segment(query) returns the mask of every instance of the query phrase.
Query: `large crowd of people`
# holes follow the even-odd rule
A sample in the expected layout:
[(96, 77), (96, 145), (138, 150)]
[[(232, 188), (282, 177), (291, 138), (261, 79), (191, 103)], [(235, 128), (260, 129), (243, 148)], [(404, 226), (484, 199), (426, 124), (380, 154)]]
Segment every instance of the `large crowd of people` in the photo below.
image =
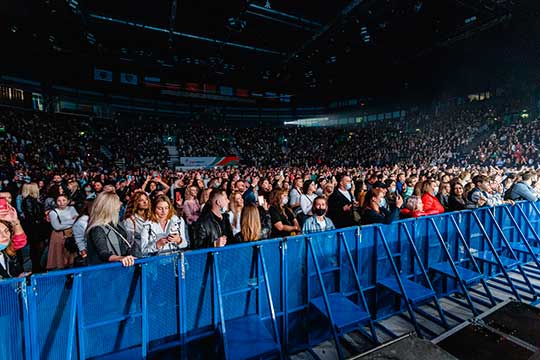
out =
[[(384, 122), (353, 129), (321, 128), (315, 129), (281, 128), (270, 130), (257, 128), (219, 129), (200, 126), (183, 129), (174, 124), (138, 124), (127, 126), (119, 121), (91, 120), (59, 115), (1, 110), (0, 122), (5, 130), (0, 136), (0, 279), (73, 267), (115, 262), (131, 267), (136, 258), (294, 235), (374, 223), (388, 224), (402, 218), (417, 217), (526, 200), (536, 201), (540, 196), (540, 185), (536, 144), (538, 120), (529, 118), (505, 124), (495, 109), (485, 105), (462, 106), (443, 114), (416, 114), (405, 120)], [(223, 156), (233, 154), (240, 156), (242, 163), (239, 167), (181, 170), (170, 168), (162, 138), (174, 135), (182, 156)]]

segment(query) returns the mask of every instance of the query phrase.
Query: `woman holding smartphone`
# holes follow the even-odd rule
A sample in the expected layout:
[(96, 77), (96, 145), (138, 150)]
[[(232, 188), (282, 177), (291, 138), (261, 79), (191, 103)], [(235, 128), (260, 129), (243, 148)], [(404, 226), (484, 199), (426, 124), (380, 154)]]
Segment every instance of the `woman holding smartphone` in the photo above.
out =
[(170, 200), (166, 195), (158, 195), (152, 204), (150, 218), (143, 226), (141, 234), (141, 248), (143, 255), (147, 255), (165, 252), (171, 252), (186, 249), (189, 245), (189, 241), (186, 229), (186, 225), (183, 219), (178, 217), (174, 213), (174, 209)]

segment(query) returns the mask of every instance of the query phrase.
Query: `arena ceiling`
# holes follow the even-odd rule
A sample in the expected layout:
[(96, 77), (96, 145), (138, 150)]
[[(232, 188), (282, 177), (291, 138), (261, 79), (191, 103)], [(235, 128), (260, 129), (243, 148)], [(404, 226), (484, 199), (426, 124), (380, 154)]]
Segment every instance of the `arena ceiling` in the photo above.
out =
[(36, 54), (46, 53), (104, 59), (111, 62), (160, 67), (184, 77), (241, 82), (265, 81), (274, 86), (297, 90), (324, 87), (331, 85), (351, 72), (364, 72), (367, 79), (385, 72), (385, 66), (404, 64), (436, 47), (465, 38), (509, 20), (517, 5), (511, 0), (342, 0), (324, 1), (302, 0), (238, 0), (216, 1), (184, 0), (4, 0), (0, 6), (1, 35), (16, 51), (30, 51)]

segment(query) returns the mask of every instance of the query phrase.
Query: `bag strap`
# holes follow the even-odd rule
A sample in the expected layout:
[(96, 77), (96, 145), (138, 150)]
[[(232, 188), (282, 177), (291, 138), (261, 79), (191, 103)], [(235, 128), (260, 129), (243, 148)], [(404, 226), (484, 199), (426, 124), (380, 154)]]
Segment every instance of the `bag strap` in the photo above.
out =
[(313, 200), (308, 197), (307, 194), (303, 194), (302, 193), (301, 198), (304, 197), (311, 203), (313, 203)]
[(132, 246), (132, 244), (130, 244), (128, 240), (113, 227), (108, 224), (106, 226), (111, 230), (127, 245), (130, 250)]
[(60, 216), (56, 210), (57, 209), (53, 209), (52, 212), (56, 213), (58, 220), (60, 225), (62, 225), (62, 223), (60, 217)]

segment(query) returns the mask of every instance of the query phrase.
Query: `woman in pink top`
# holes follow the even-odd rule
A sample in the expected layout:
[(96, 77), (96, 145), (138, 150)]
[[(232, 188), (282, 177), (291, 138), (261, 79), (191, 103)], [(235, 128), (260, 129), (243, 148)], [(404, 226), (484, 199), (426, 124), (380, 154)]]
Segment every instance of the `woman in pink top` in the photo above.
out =
[(183, 208), (184, 217), (188, 225), (190, 225), (198, 220), (200, 213), (201, 206), (197, 198), (198, 190), (196, 186), (190, 186), (186, 192), (185, 197)]

